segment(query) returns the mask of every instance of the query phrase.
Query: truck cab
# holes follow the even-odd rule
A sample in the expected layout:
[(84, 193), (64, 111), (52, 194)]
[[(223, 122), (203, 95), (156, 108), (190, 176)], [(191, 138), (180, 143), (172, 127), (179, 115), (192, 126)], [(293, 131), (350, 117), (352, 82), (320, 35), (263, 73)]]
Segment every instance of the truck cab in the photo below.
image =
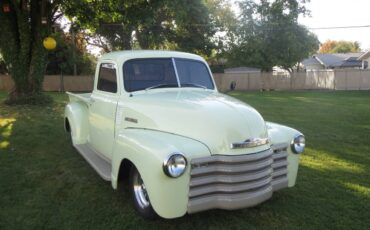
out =
[(254, 206), (269, 199), (276, 190), (294, 186), (298, 170), (299, 154), (303, 152), (305, 145), (304, 136), (297, 130), (281, 125), (265, 121), (261, 115), (249, 105), (219, 92), (206, 61), (200, 56), (188, 53), (168, 51), (122, 51), (105, 54), (99, 61), (96, 69), (93, 93), (78, 94), (68, 93), (70, 100), (65, 109), (65, 128), (70, 133), (73, 145), (102, 178), (111, 182), (113, 188), (117, 190), (117, 184), (127, 177), (127, 183), (130, 188), (135, 209), (144, 217), (151, 218), (158, 216), (165, 218), (181, 217), (187, 213), (194, 213), (211, 209), (236, 209)]

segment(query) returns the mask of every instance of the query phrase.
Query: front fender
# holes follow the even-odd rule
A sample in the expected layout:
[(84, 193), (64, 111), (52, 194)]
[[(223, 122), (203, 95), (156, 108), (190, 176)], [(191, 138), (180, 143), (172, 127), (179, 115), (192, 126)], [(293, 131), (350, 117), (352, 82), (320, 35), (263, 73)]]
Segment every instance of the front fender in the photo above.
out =
[[(190, 176), (190, 165), (191, 159), (210, 155), (209, 149), (202, 143), (196, 140), (173, 134), (150, 130), (140, 129), (124, 129), (118, 133), (115, 144), (112, 159), (112, 184), (113, 188), (117, 189), (117, 180), (121, 162), (125, 159), (130, 160), (138, 170), (145, 184), (153, 208), (161, 217), (168, 218), (174, 218), (182, 216), (187, 212), (188, 195)], [(188, 161), (188, 166), (185, 173), (178, 178), (171, 178), (165, 175), (162, 168), (164, 160), (173, 152), (180, 152), (184, 154)]]
[(68, 120), (71, 130), (72, 143), (75, 145), (78, 144), (85, 144), (87, 140), (88, 134), (88, 110), (87, 105), (84, 104), (80, 102), (71, 102), (66, 105), (65, 110), (65, 119), (69, 119)]
[(296, 134), (300, 133), (300, 132), (292, 128), (278, 124), (270, 122), (266, 122), (269, 137), (270, 137), (272, 144), (288, 143), (288, 150), (287, 148), (288, 153), (288, 187), (292, 187), (295, 185), (298, 171), (300, 154), (296, 154), (292, 152), (290, 145), (293, 139)]

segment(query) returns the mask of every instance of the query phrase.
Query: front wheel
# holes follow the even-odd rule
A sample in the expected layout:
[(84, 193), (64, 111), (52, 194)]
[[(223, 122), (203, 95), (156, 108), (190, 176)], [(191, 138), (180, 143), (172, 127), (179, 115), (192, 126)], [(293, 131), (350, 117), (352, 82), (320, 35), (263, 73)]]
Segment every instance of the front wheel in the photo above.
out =
[(140, 215), (147, 219), (155, 219), (157, 216), (151, 205), (149, 197), (144, 183), (138, 171), (134, 165), (131, 169), (130, 174), (130, 186), (131, 196), (133, 201), (134, 207)]

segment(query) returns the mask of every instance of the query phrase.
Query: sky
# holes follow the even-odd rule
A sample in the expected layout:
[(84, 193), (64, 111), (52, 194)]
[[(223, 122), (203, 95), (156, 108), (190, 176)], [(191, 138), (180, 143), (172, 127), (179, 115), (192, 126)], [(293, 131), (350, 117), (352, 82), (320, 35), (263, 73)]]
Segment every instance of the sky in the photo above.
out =
[[(299, 18), (299, 23), (303, 24), (310, 28), (335, 27), (370, 25), (370, 0), (311, 0), (311, 2), (306, 5), (311, 12), (311, 17)], [(370, 26), (365, 28), (347, 29), (342, 29), (310, 30), (317, 35), (319, 39), (322, 43), (329, 39), (332, 40), (340, 40), (359, 41), (362, 50), (370, 49)]]

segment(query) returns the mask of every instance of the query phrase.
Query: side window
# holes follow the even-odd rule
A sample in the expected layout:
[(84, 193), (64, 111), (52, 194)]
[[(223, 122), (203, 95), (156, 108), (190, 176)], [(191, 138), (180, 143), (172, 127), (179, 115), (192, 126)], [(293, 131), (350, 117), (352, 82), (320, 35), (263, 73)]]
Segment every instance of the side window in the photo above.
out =
[(117, 91), (117, 83), (116, 72), (116, 68), (114, 64), (113, 64), (104, 63), (100, 65), (99, 74), (98, 78), (97, 89), (103, 91), (107, 92), (116, 93)]

